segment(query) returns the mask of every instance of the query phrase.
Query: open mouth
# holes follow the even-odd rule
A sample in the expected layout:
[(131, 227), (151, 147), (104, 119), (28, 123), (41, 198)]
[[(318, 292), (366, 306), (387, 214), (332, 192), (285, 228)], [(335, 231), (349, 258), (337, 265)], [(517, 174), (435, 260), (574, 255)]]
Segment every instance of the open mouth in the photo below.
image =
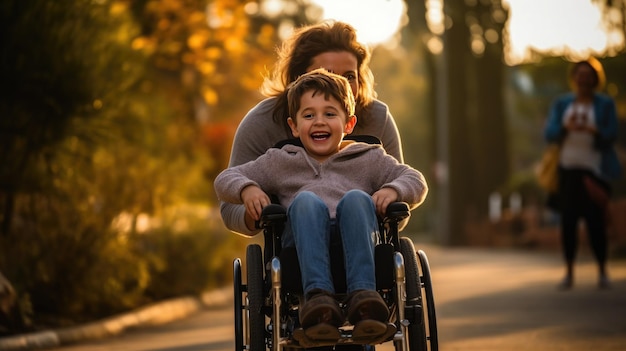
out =
[(315, 141), (321, 141), (326, 140), (330, 137), (330, 133), (320, 132), (316, 132), (318, 133), (313, 133), (311, 134), (311, 138)]

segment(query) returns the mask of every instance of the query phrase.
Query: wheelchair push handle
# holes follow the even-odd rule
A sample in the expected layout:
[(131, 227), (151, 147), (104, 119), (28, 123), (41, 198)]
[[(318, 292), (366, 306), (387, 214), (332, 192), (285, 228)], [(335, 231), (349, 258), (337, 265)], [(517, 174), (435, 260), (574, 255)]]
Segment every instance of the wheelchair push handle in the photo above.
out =
[(255, 224), (258, 229), (262, 229), (267, 227), (272, 224), (281, 223), (285, 222), (287, 218), (286, 210), (283, 206), (276, 204), (271, 204), (264, 207), (261, 214), (260, 220), (256, 221)]
[(385, 222), (399, 222), (409, 217), (410, 217), (410, 212), (408, 204), (405, 202), (394, 202), (389, 204), (386, 210), (386, 214), (383, 220)]

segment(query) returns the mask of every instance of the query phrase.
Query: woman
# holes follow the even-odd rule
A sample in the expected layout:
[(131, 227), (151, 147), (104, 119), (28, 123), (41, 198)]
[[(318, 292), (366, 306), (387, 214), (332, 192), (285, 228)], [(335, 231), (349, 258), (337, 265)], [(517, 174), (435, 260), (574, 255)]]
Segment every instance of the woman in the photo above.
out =
[[(229, 163), (229, 167), (239, 165), (255, 159), (279, 141), (293, 137), (287, 122), (287, 101), (285, 91), (286, 86), (304, 73), (321, 68), (346, 77), (349, 81), (357, 102), (356, 115), (359, 121), (352, 134), (359, 135), (373, 135), (380, 139), (386, 151), (399, 161), (403, 162), (400, 137), (395, 122), (386, 105), (376, 99), (373, 75), (369, 67), (370, 53), (368, 49), (356, 40), (356, 30), (346, 23), (330, 21), (301, 28), (290, 38), (286, 40), (278, 51), (278, 60), (270, 76), (265, 81), (261, 91), (268, 97), (250, 110), (239, 125), (235, 135)], [(244, 206), (221, 202), (220, 208), (222, 219), (228, 229), (249, 236), (255, 235), (259, 230), (255, 228), (253, 219), (247, 215)]]
[(621, 176), (621, 168), (614, 147), (618, 129), (615, 102), (608, 96), (597, 91), (604, 85), (604, 71), (599, 61), (592, 58), (574, 64), (570, 72), (570, 79), (573, 91), (557, 98), (551, 108), (544, 133), (547, 141), (560, 144), (559, 166), (558, 205), (561, 216), (561, 231), (566, 269), (566, 273), (558, 288), (567, 289), (573, 287), (574, 277), (573, 267), (578, 244), (577, 239), (578, 219), (584, 218), (590, 244), (597, 262), (599, 275), (598, 284), (599, 288), (608, 288), (610, 283), (606, 269), (607, 251), (607, 230), (605, 221), (608, 201), (594, 201), (594, 189), (605, 194), (607, 199), (610, 192), (609, 181)]

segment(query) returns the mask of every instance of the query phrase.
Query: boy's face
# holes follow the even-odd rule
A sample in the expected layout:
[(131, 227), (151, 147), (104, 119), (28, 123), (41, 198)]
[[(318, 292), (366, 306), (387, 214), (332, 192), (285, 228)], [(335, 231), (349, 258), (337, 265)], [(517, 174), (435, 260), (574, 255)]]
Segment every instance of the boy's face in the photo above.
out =
[(338, 152), (340, 143), (343, 139), (344, 135), (351, 133), (356, 123), (356, 117), (352, 116), (348, 117), (342, 106), (336, 99), (331, 96), (326, 100), (322, 92), (315, 93), (311, 90), (304, 93), (301, 99), (300, 107), (295, 116), (289, 117), (288, 123), (294, 136), (301, 139), (303, 145), (309, 154), (319, 162), (326, 160), (329, 156)]

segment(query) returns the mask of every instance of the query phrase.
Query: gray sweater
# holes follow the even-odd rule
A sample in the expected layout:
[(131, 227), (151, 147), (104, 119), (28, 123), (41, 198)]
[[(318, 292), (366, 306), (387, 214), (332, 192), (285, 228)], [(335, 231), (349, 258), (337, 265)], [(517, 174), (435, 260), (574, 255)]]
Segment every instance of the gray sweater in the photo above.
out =
[(288, 207), (299, 192), (310, 191), (318, 195), (328, 206), (331, 218), (335, 217), (336, 207), (339, 201), (348, 190), (359, 189), (371, 194), (384, 187), (394, 188), (399, 196), (398, 201), (407, 202), (412, 209), (423, 202), (428, 190), (425, 179), (420, 172), (407, 165), (399, 163), (395, 158), (387, 154), (380, 145), (351, 142), (346, 142), (346, 146), (322, 163), (310, 157), (301, 146), (287, 145), (280, 149), (273, 148), (255, 160), (225, 170), (219, 174), (214, 183), (215, 189), (219, 199), (229, 203), (241, 203), (241, 191), (248, 185), (257, 185), (267, 193), (276, 195), (281, 205)]
[[(240, 165), (255, 159), (263, 154), (275, 144), (281, 140), (293, 138), (292, 133), (281, 124), (277, 124), (273, 119), (272, 110), (276, 98), (267, 98), (251, 109), (243, 119), (237, 129), (232, 146), (229, 167)], [(380, 139), (387, 153), (393, 156), (402, 163), (403, 157), (401, 147), (401, 142), (397, 127), (387, 105), (377, 100), (372, 103), (365, 115), (359, 117), (352, 135), (371, 135)], [(247, 229), (244, 219), (245, 208), (243, 206), (221, 201), (220, 206), (220, 213), (226, 227), (231, 230), (246, 235), (252, 235), (258, 232)]]

